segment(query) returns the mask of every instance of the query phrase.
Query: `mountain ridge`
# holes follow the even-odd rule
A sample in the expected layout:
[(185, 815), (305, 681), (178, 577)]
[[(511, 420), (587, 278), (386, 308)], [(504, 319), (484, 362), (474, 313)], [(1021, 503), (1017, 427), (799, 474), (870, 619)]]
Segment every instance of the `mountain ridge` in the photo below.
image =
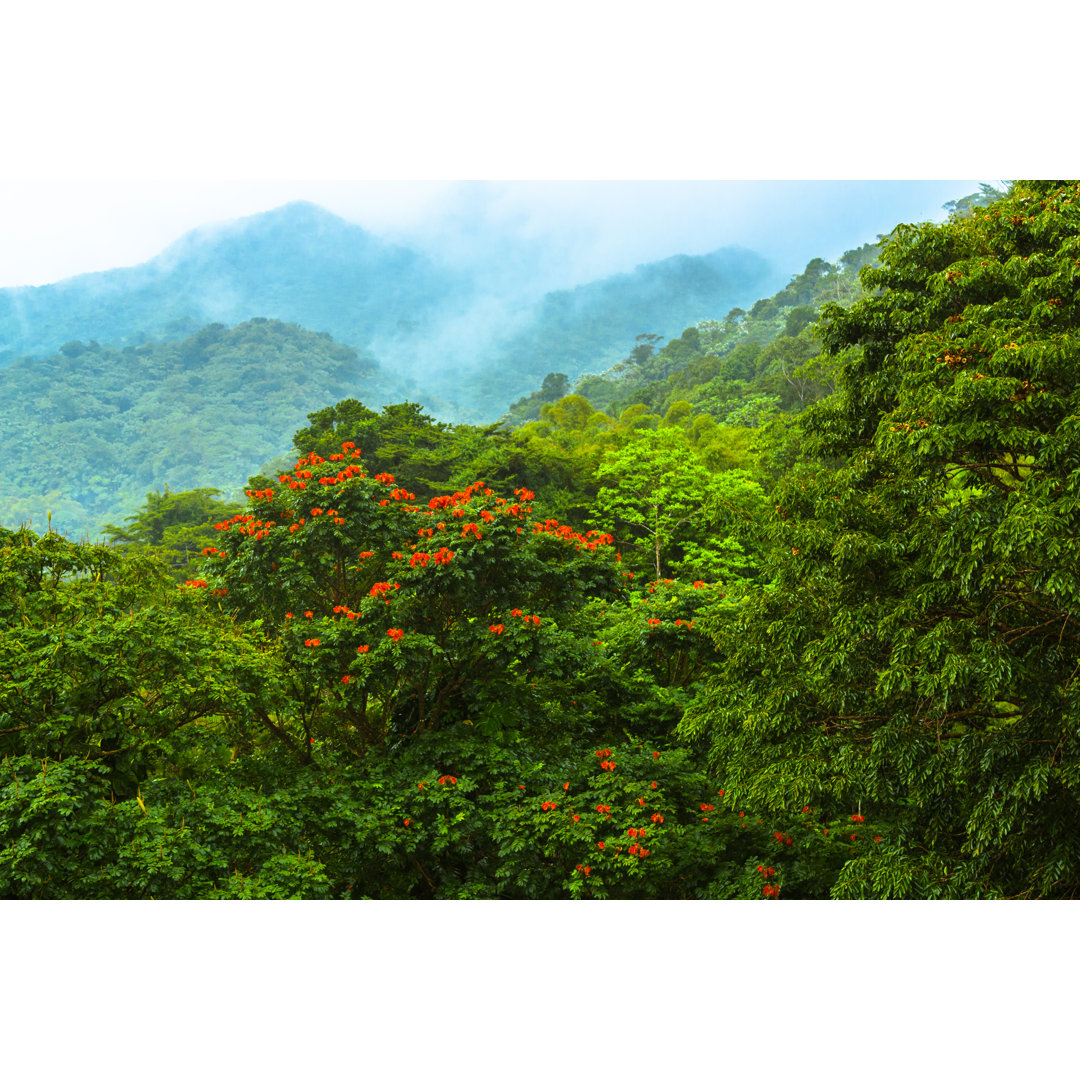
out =
[(72, 342), (96, 342), (114, 349), (185, 338), (209, 323), (236, 325), (256, 317), (298, 325), (374, 356), (384, 370), (383, 380), (451, 419), (494, 419), (552, 369), (566, 369), (571, 377), (621, 358), (639, 333), (679, 334), (692, 321), (721, 315), (730, 306), (755, 299), (770, 268), (760, 256), (746, 250), (722, 248), (706, 255), (676, 255), (548, 293), (529, 278), (527, 260), (515, 261), (534, 242), (511, 239), (471, 265), (451, 265), (448, 258), (386, 239), (303, 199), (254, 215), (192, 229), (147, 262), (67, 278), (49, 285), (0, 288), (0, 369), (21, 356), (50, 356)]

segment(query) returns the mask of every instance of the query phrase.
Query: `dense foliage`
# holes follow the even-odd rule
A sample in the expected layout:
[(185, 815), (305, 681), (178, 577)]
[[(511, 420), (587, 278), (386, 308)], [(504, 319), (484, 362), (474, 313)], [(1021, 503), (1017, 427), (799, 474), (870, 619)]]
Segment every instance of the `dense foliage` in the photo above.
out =
[(772, 588), (750, 596), (738, 621), (714, 636), (726, 663), (688, 712), (680, 730), (703, 739), (735, 797), (777, 810), (808, 800), (835, 809), (854, 805), (881, 822), (886, 841), (850, 860), (833, 889), (841, 896), (1075, 896), (1080, 885), (1078, 770), (1080, 641), (1074, 631), (1080, 578), (1076, 558), (1080, 346), (1080, 185), (1030, 182), (1014, 186), (1008, 197), (939, 226), (899, 228), (882, 253), (883, 266), (862, 275), (875, 294), (847, 309), (826, 308), (825, 345), (832, 354), (858, 349), (841, 373), (839, 392), (806, 414), (807, 454), (777, 487), (770, 527)]
[(880, 247), (809, 267), (782, 296), (664, 343), (644, 334), (622, 367), (604, 377), (607, 404), (551, 374), (534, 415), (514, 428), (441, 423), (412, 401), (373, 409), (350, 397), (308, 413), (289, 458), (249, 480), (242, 504), (223, 505), (210, 490), (152, 492), (103, 547), (21, 529), (0, 529), (0, 895), (7, 897), (673, 898), (1074, 897), (1080, 887), (1080, 709), (1078, 609), (1080, 184), (1023, 183), (958, 204), (946, 225), (899, 227)]

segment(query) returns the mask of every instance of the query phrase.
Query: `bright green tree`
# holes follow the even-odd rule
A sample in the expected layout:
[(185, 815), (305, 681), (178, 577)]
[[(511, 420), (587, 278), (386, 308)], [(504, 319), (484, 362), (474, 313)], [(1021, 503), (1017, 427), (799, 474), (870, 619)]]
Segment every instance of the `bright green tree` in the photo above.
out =
[[(658, 429), (642, 428), (619, 449), (608, 451), (595, 474), (601, 486), (597, 495), (594, 521), (630, 531), (630, 541), (644, 563), (651, 566), (658, 580), (664, 576), (664, 567), (689, 562), (692, 572), (721, 573), (725, 555), (746, 569), (745, 554), (737, 542), (716, 535), (723, 521), (752, 515), (761, 495), (760, 487), (736, 470), (711, 474), (701, 461), (681, 427), (666, 427)], [(704, 569), (700, 562), (708, 549), (716, 558), (716, 565)]]

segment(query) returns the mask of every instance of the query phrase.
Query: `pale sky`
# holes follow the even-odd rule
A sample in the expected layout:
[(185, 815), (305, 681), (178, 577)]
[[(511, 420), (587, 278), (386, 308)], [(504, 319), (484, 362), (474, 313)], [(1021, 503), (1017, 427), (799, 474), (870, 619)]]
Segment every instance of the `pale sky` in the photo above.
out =
[(146, 261), (191, 228), (263, 211), (295, 199), (307, 199), (376, 232), (468, 257), (470, 245), (483, 246), (486, 231), (513, 230), (525, 238), (547, 238), (565, 265), (566, 284), (634, 267), (638, 263), (678, 253), (700, 254), (732, 243), (757, 250), (796, 271), (811, 257), (835, 258), (845, 249), (870, 241), (902, 220), (942, 220), (941, 204), (977, 189), (977, 180), (881, 182), (619, 181), (486, 183), (337, 181), (163, 181), (80, 180), (2, 183), (0, 286), (44, 284), (76, 274)]
[[(191, 0), (180, 7), (110, 0), (91, 4), (40, 0), (32, 5), (6, 5), (0, 20), (0, 93), (5, 117), (0, 142), (0, 285), (35, 284), (148, 259), (193, 226), (255, 213), (297, 198), (308, 199), (370, 228), (408, 230), (461, 197), (450, 181), (859, 179), (878, 180), (1046, 175), (1063, 151), (1040, 137), (1038, 111), (1011, 125), (1008, 98), (988, 121), (989, 89), (966, 117), (956, 92), (938, 78), (904, 79), (903, 92), (883, 90), (888, 71), (917, 54), (921, 71), (953, 66), (947, 36), (962, 32), (967, 46), (991, 47), (992, 33), (920, 0), (907, 7), (905, 20), (848, 2), (812, 6), (775, 0), (767, 16), (673, 0), (658, 14), (654, 4), (551, 1), (539, 8), (476, 0), (391, 5)], [(583, 263), (630, 262), (738, 243), (761, 249), (764, 225), (791, 260), (840, 254), (815, 247), (815, 218), (846, 214), (854, 246), (901, 220), (933, 218), (942, 202), (974, 190), (976, 180), (921, 189), (792, 189), (777, 203), (778, 189), (524, 186), (499, 189), (495, 215), (526, 231), (562, 224)], [(1043, 42), (1048, 69), (1062, 36)], [(982, 138), (981, 124), (1010, 138)]]

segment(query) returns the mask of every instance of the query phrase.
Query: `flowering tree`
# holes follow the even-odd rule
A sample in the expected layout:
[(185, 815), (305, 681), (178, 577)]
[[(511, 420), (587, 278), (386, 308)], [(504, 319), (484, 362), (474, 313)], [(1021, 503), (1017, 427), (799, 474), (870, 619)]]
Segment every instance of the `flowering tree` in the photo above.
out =
[(557, 665), (558, 648), (544, 649), (572, 624), (582, 601), (592, 595), (612, 595), (620, 585), (610, 535), (594, 532), (583, 535), (553, 520), (532, 521), (532, 492), (521, 488), (505, 499), (479, 481), (459, 491), (420, 502), (388, 473), (367, 476), (355, 445), (348, 441), (326, 460), (313, 451), (269, 488), (249, 492), (250, 510), (217, 525), (220, 540), (208, 550), (208, 589), (228, 611), (261, 621), (283, 651), (293, 684), (294, 717), (306, 742), (327, 741), (359, 751), (390, 736), (407, 736), (454, 723), (498, 729), (525, 711), (539, 670)]

